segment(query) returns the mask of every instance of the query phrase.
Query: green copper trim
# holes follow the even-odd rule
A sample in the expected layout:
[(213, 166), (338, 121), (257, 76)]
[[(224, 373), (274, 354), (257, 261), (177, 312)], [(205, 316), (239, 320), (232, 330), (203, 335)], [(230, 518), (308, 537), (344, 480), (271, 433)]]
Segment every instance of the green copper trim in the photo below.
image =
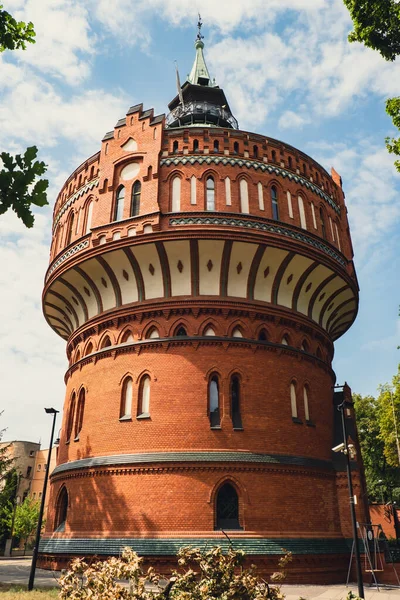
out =
[[(221, 538), (183, 538), (179, 539), (105, 538), (98, 539), (82, 538), (63, 539), (58, 538), (50, 539), (41, 539), (39, 545), (39, 553), (44, 554), (105, 555), (119, 555), (125, 547), (130, 547), (140, 555), (149, 556), (174, 556), (181, 547), (190, 546), (204, 549), (220, 545), (226, 552), (229, 547), (229, 543), (221, 534)], [(249, 556), (264, 555), (280, 555), (284, 553), (283, 549), (297, 555), (349, 554), (351, 550), (351, 540), (343, 538), (336, 539), (256, 538), (232, 538), (233, 548), (244, 550)]]

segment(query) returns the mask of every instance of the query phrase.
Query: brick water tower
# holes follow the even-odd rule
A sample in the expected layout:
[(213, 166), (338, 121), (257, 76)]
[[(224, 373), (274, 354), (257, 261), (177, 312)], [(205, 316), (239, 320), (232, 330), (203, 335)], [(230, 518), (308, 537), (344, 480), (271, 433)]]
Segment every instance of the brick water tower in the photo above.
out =
[[(224, 531), (236, 547), (245, 549), (266, 574), (272, 570), (283, 547), (293, 552), (292, 581), (344, 581), (349, 559), (350, 515), (344, 466), (331, 455), (335, 440), (334, 373), (331, 366), (335, 340), (347, 331), (357, 314), (358, 289), (341, 179), (334, 170), (331, 175), (309, 156), (282, 141), (240, 130), (223, 91), (210, 76), (203, 55), (204, 44), (199, 29), (194, 65), (188, 78), (170, 104), (167, 118), (134, 105), (103, 139), (100, 151), (81, 164), (66, 181), (55, 203), (51, 255), (43, 296), (44, 314), (50, 326), (67, 342), (66, 393), (57, 465), (51, 477), (50, 511), (40, 548), (42, 565), (64, 565), (73, 556), (118, 554), (127, 544), (158, 565), (171, 563), (179, 546), (227, 543)], [(356, 493), (362, 496), (362, 480), (354, 463)], [(351, 409), (346, 412), (351, 428), (354, 415)]]

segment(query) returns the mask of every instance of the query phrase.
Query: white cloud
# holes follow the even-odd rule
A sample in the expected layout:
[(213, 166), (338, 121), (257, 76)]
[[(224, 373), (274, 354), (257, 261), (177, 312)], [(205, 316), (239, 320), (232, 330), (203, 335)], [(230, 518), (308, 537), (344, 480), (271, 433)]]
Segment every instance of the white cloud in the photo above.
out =
[(283, 129), (287, 129), (300, 128), (310, 121), (305, 117), (292, 111), (285, 111), (281, 116), (278, 122), (278, 126)]

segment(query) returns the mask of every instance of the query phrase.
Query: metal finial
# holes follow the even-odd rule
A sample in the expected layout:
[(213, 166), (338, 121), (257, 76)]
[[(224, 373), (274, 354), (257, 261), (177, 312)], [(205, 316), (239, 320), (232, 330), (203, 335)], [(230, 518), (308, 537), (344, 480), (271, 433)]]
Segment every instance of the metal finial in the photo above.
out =
[(197, 26), (198, 28), (197, 40), (201, 40), (200, 41), (205, 38), (204, 37), (201, 33), (201, 29), (203, 25), (201, 18), (200, 12), (198, 15), (199, 18)]

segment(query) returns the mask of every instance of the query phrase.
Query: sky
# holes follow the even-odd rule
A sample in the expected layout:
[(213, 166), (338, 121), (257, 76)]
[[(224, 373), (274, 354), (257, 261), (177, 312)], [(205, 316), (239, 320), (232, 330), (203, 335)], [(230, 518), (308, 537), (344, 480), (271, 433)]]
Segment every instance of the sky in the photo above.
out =
[(179, 66), (182, 84), (193, 63), (198, 10), (202, 14), (206, 61), (212, 76), (224, 91), (241, 129), (280, 139), (308, 153), (328, 170), (333, 166), (342, 175), (360, 288), (360, 310), (355, 324), (335, 345), (334, 367), (339, 385), (347, 381), (355, 393), (376, 395), (378, 386), (391, 380), (400, 361), (399, 276), (400, 238), (400, 178), (384, 145), (385, 138), (396, 133), (385, 111), (385, 98), (399, 94), (400, 62), (388, 63), (376, 52), (346, 41), (352, 24), (342, 0), (154, 0), (3, 0), (4, 8), (19, 20), (34, 22), (37, 42), (25, 50), (0, 53), (0, 151), (23, 152), (29, 144), (39, 146), (39, 158), (48, 164), (49, 206), (36, 211), (35, 226), (28, 231), (11, 211), (0, 217), (0, 296), (2, 323), (0, 330), (0, 428), (6, 428), (2, 440), (23, 439), (48, 443), (52, 419), (43, 411), (46, 405), (61, 409), (64, 402), (65, 342), (48, 327), (40, 310), (43, 279), (49, 260), (52, 212), (57, 193), (70, 173), (86, 158), (100, 149), (100, 140), (134, 104), (143, 103), (145, 109), (154, 107), (156, 114), (167, 112), (167, 104), (176, 94), (175, 59)]

